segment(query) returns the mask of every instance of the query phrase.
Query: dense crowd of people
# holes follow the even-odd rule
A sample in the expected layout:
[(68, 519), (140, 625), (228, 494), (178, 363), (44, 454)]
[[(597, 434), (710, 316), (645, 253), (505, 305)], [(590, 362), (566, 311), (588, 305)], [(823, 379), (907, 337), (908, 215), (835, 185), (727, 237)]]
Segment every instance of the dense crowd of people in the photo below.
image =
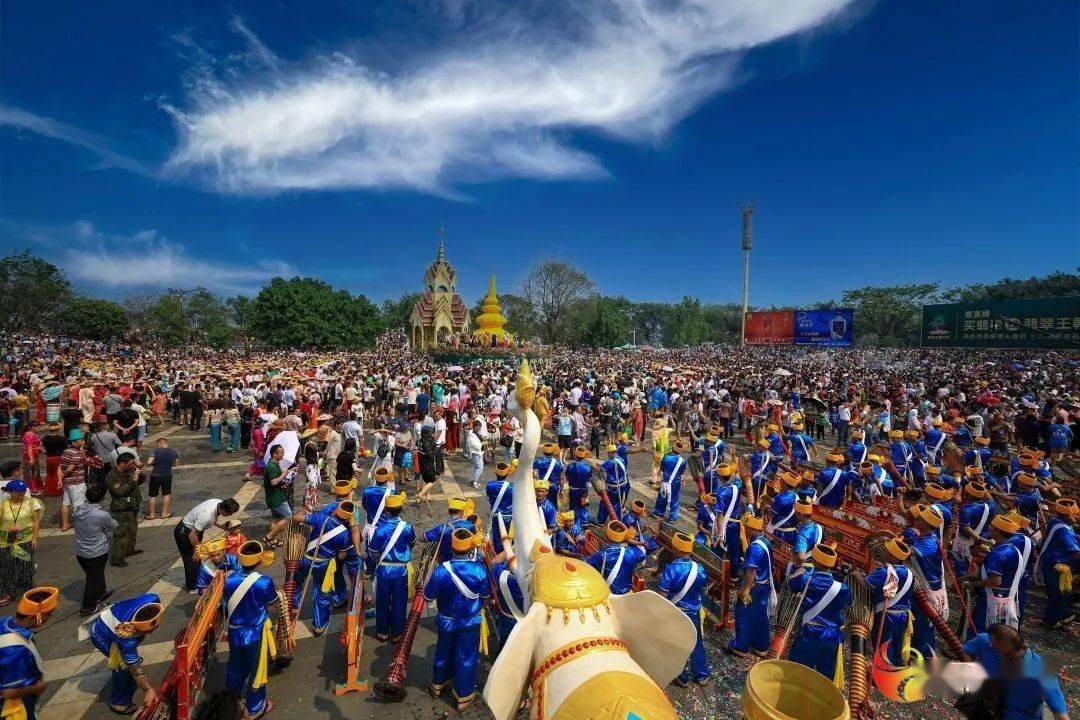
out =
[[(1040, 577), (1048, 597), (1042, 622), (1062, 632), (1073, 622), (1070, 578), (1078, 558), (1074, 471), (1062, 466), (1080, 444), (1080, 355), (1048, 352), (716, 346), (678, 349), (570, 350), (557, 347), (533, 360), (550, 436), (535, 467), (538, 505), (558, 553), (581, 557), (602, 571), (613, 593), (630, 592), (636, 571), (658, 547), (646, 524), (649, 515), (677, 522), (684, 471), (699, 483), (693, 539), (730, 561), (737, 584), (732, 656), (764, 655), (770, 643), (770, 600), (776, 578), (801, 597), (808, 615), (788, 655), (832, 678), (851, 590), (832, 575), (838, 555), (814, 520), (815, 509), (890, 497), (909, 520), (909, 528), (887, 546), (888, 561), (863, 579), (882, 608), (878, 621), (897, 666), (910, 611), (916, 648), (928, 659), (937, 656), (933, 626), (909, 598), (913, 562), (935, 591), (944, 597), (946, 564), (973, 597), (971, 657), (1027, 650), (1004, 628), (1020, 628), (1028, 585)], [(19, 601), (16, 618), (47, 618), (48, 599), (30, 597), (44, 496), (61, 496), (60, 526), (75, 529), (77, 559), (87, 575), (83, 614), (107, 613), (133, 624), (159, 601), (148, 595), (109, 605), (104, 571), (135, 554), (139, 518), (171, 518), (172, 471), (183, 461), (165, 437), (144, 448), (146, 437), (167, 418), (206, 433), (210, 451), (251, 453), (246, 479), (261, 483), (273, 519), (259, 542), (245, 537), (232, 500), (210, 499), (183, 515), (174, 529), (189, 592), (203, 592), (217, 569), (230, 570), (225, 591), (243, 599), (230, 634), (229, 686), (245, 699), (250, 717), (264, 716), (272, 705), (256, 678), (262, 623), (279, 597), (269, 577), (245, 583), (267, 548), (280, 547), (292, 519), (309, 524), (314, 548), (301, 569), (313, 576), (314, 632), (319, 635), (361, 571), (375, 578), (376, 638), (390, 641), (401, 634), (406, 602), (406, 568), (415, 542), (437, 542), (450, 570), (434, 574), (424, 594), (438, 605), (440, 642), (472, 644), (473, 621), (491, 592), (488, 573), (502, 576), (514, 561), (501, 540), (512, 518), (506, 486), (521, 449), (523, 428), (508, 406), (518, 368), (514, 357), (450, 367), (409, 349), (403, 332), (387, 332), (373, 349), (335, 352), (239, 351), (80, 342), (47, 337), (16, 338), (1, 354), (0, 441), (21, 443), (22, 459), (0, 465), (0, 606)], [(473, 488), (484, 486), (490, 506), (491, 568), (475, 561), (474, 510), (462, 497), (449, 500), (447, 522), (419, 534), (402, 518), (408, 492), (424, 503), (454, 452), (469, 460)], [(689, 616), (698, 616), (706, 573), (696, 583), (690, 549), (678, 546), (660, 578), (659, 590)], [(471, 702), (475, 689), (476, 652), (436, 651), (434, 693), (450, 682), (459, 708)], [(655, 506), (630, 498), (626, 462), (631, 451), (651, 452)], [(595, 474), (608, 493), (595, 521), (608, 546), (585, 558), (581, 546)], [(493, 599), (498, 635), (508, 633), (524, 600), (510, 574)], [(129, 713), (135, 688), (154, 693), (131, 661), (131, 674), (114, 676), (110, 706)], [(700, 640), (677, 683), (706, 682), (711, 673)], [(1027, 717), (1044, 703), (1065, 717), (1060, 690), (1049, 689), (1008, 717)], [(138, 657), (109, 627), (92, 627), (94, 646)], [(791, 550), (791, 565), (777, 568), (771, 556), (779, 542)], [(218, 542), (203, 538), (215, 526), (229, 533)], [(328, 490), (336, 502), (319, 505)]]

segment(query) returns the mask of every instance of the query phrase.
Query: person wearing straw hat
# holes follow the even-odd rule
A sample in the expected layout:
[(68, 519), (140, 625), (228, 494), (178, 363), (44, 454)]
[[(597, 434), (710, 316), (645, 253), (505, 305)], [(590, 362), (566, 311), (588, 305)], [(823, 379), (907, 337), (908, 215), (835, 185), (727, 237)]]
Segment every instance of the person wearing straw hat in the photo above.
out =
[(855, 493), (853, 489), (858, 482), (857, 475), (843, 468), (844, 458), (841, 448), (835, 448), (826, 455), (826, 467), (818, 473), (815, 479), (816, 494), (813, 502), (827, 508), (838, 509)]
[(992, 456), (992, 452), (989, 448), (990, 441), (988, 437), (982, 436), (974, 438), (972, 446), (963, 452), (963, 462), (966, 467), (987, 467)]
[(985, 632), (992, 624), (1004, 623), (1018, 629), (1020, 621), (1018, 601), (1019, 588), (1025, 568), (1030, 559), (1030, 554), (1026, 554), (1011, 541), (1012, 536), (1019, 532), (1019, 526), (1000, 515), (996, 515), (990, 522), (990, 537), (994, 544), (983, 560), (979, 578), (966, 577), (960, 582), (974, 591), (975, 600), (972, 616), (977, 633)]
[(583, 525), (590, 524), (589, 509), (589, 489), (592, 475), (594, 471), (593, 466), (588, 460), (590, 456), (589, 450), (583, 445), (578, 445), (573, 449), (574, 459), (565, 469), (565, 476), (568, 487), (569, 509), (573, 511), (576, 523)]
[(703, 644), (701, 622), (701, 594), (709, 582), (704, 568), (690, 557), (693, 550), (694, 540), (682, 532), (676, 532), (672, 539), (672, 551), (674, 558), (664, 569), (658, 582), (658, 592), (669, 600), (691, 620), (696, 632), (696, 643), (681, 673), (673, 682), (680, 687), (687, 687), (691, 680), (701, 685), (705, 684), (711, 676), (710, 664)]
[(890, 458), (898, 473), (903, 477), (907, 477), (908, 470), (912, 457), (913, 453), (910, 446), (905, 440), (905, 435), (903, 430), (895, 429), (888, 433), (890, 442), (889, 449)]
[(584, 539), (584, 532), (580, 524), (576, 522), (574, 511), (568, 510), (557, 513), (556, 519), (558, 526), (551, 538), (553, 552), (557, 554), (569, 557), (582, 558), (580, 544)]
[(783, 489), (773, 498), (769, 512), (769, 521), (766, 530), (780, 540), (790, 545), (794, 543), (797, 520), (795, 513), (795, 507), (798, 497), (795, 488), (799, 486), (801, 482), (800, 476), (788, 470), (782, 470), (777, 476)]
[(1017, 600), (1019, 618), (1024, 618), (1027, 603), (1028, 591), (1034, 566), (1035, 549), (1037, 544), (1031, 533), (1032, 522), (1013, 508), (1004, 514), (1004, 518), (1018, 526), (1018, 532), (1008, 540), (1019, 549), (1022, 557), (1028, 557), (1029, 561), (1025, 565), (1018, 590)]
[(603, 529), (609, 544), (588, 557), (586, 562), (600, 572), (613, 595), (624, 595), (631, 591), (634, 572), (645, 560), (645, 552), (640, 546), (628, 544), (628, 529), (622, 522), (611, 521)]
[(702, 492), (695, 505), (697, 510), (695, 519), (696, 533), (693, 539), (705, 547), (712, 549), (715, 544), (714, 540), (717, 517), (716, 496), (708, 492)]
[(296, 522), (307, 523), (310, 527), (307, 545), (296, 576), (297, 588), (293, 606), (300, 606), (303, 599), (301, 595), (308, 572), (312, 573), (313, 635), (322, 635), (329, 623), (331, 609), (346, 602), (346, 588), (340, 563), (345, 562), (354, 548), (355, 507), (353, 501), (347, 500), (336, 505), (329, 512), (322, 510), (311, 513), (297, 513), (292, 517)]
[[(869, 471), (867, 475), (867, 488), (870, 498), (879, 495), (890, 497), (895, 497), (895, 485), (892, 478), (883, 466), (885, 459), (878, 454), (872, 453), (868, 457)], [(862, 466), (859, 471), (862, 472)]]
[(921, 487), (926, 483), (926, 470), (928, 461), (928, 457), (926, 445), (922, 438), (922, 432), (918, 429), (912, 428), (905, 431), (905, 439), (912, 452), (911, 458), (909, 466), (911, 473), (912, 480), (916, 486)]
[[(630, 485), (627, 473), (627, 462), (619, 452), (619, 446), (609, 444), (606, 449), (608, 457), (600, 466), (605, 475), (605, 485), (610, 502), (615, 513), (620, 519), (628, 500), (630, 491)], [(601, 502), (598, 509), (597, 523), (602, 525), (614, 518), (609, 518), (606, 504)]]
[(198, 595), (202, 596), (210, 585), (218, 571), (223, 571), (227, 573), (240, 569), (237, 555), (226, 553), (228, 541), (227, 536), (220, 536), (214, 539), (202, 542), (196, 546), (194, 557), (199, 563), (196, 574), (195, 588)]
[(737, 470), (739, 466), (734, 462), (718, 465), (717, 473), (719, 484), (715, 491), (716, 527), (714, 535), (717, 554), (728, 559), (732, 578), (739, 574), (743, 549), (741, 537), (741, 528), (739, 519), (745, 511), (744, 497), (738, 484)]
[(969, 481), (963, 486), (962, 495), (966, 502), (960, 507), (958, 519), (958, 529), (951, 544), (950, 554), (953, 560), (957, 577), (966, 575), (971, 557), (971, 550), (975, 542), (990, 540), (990, 524), (997, 511), (997, 506), (989, 499), (989, 492), (984, 483)]
[(1040, 546), (1039, 565), (1045, 584), (1047, 601), (1042, 621), (1045, 626), (1055, 629), (1063, 628), (1075, 619), (1075, 614), (1069, 609), (1073, 587), (1071, 566), (1080, 560), (1080, 546), (1073, 524), (1080, 513), (1080, 508), (1073, 499), (1061, 498), (1054, 501), (1050, 506), (1051, 517), (1047, 523), (1045, 535)]
[(797, 524), (794, 535), (792, 567), (799, 566), (807, 567), (810, 563), (813, 549), (824, 540), (824, 530), (822, 526), (813, 520), (813, 503), (799, 498), (794, 505), (795, 516)]
[(748, 542), (746, 553), (742, 563), (741, 574), (734, 611), (735, 633), (731, 643), (724, 648), (726, 653), (743, 658), (750, 652), (762, 658), (767, 655), (771, 640), (770, 614), (777, 600), (773, 583), (771, 543), (764, 533), (765, 524), (763, 518), (747, 514), (741, 520)]
[(544, 443), (541, 447), (543, 456), (534, 460), (533, 467), (535, 477), (548, 482), (550, 488), (554, 487), (554, 497), (558, 497), (564, 474), (564, 465), (556, 456), (559, 452), (559, 447), (553, 443)]
[(721, 442), (715, 433), (713, 427), (706, 432), (706, 441), (700, 454), (700, 458), (702, 469), (702, 482), (705, 492), (714, 493), (719, 481), (716, 471), (722, 460), (717, 444)]
[(810, 435), (803, 432), (800, 424), (799, 428), (793, 425), (790, 433), (788, 437), (788, 445), (790, 448), (793, 465), (799, 467), (806, 465), (812, 460), (817, 460), (817, 449), (814, 440)]
[(406, 500), (406, 493), (387, 494), (385, 501), (384, 519), (375, 529), (369, 540), (367, 550), (367, 574), (373, 578), (375, 605), (375, 637), (381, 641), (398, 640), (403, 632), (406, 618), (408, 601), (408, 565), (411, 559), (411, 552), (417, 538), (413, 526), (400, 517)]
[(84, 635), (86, 625), (80, 631), (80, 639), (87, 638), (96, 649), (108, 660), (107, 667), (111, 671), (108, 707), (116, 714), (133, 715), (137, 709), (132, 699), (137, 688), (143, 691), (143, 706), (153, 705), (157, 698), (157, 693), (147, 678), (139, 651), (139, 646), (161, 623), (163, 608), (160, 597), (154, 593), (148, 593), (133, 598), (119, 601), (107, 607), (94, 619), (89, 622), (88, 636)]
[[(928, 595), (932, 606), (944, 620), (948, 620), (949, 614), (948, 598), (945, 588), (944, 545), (942, 541), (943, 531), (947, 521), (939, 505), (920, 505), (913, 507), (912, 525), (904, 530), (903, 540), (914, 555), (928, 586)], [(911, 646), (927, 659), (937, 655), (936, 634), (934, 626), (918, 604), (912, 606), (913, 631)]]
[(659, 549), (659, 544), (657, 540), (651, 533), (647, 532), (648, 527), (644, 523), (648, 510), (645, 502), (640, 499), (634, 499), (629, 504), (622, 516), (621, 521), (628, 529), (628, 542), (642, 548), (647, 556)]
[(430, 693), (434, 696), (440, 696), (446, 684), (453, 681), (453, 695), (457, 711), (463, 711), (475, 698), (483, 606), (491, 591), (491, 580), (484, 564), (471, 558), (476, 545), (473, 531), (460, 526), (451, 533), (450, 542), (453, 556), (435, 567), (423, 590), (425, 600), (436, 603), (438, 612), (436, 626), (438, 636), (436, 644)]
[(800, 617), (800, 629), (790, 649), (788, 659), (814, 669), (832, 681), (836, 680), (840, 650), (844, 641), (845, 609), (852, 604), (851, 590), (846, 584), (834, 578), (833, 573), (838, 557), (834, 548), (820, 542), (812, 551), (813, 568), (808, 570), (802, 567), (798, 567), (786, 583), (792, 592), (802, 593), (802, 601), (797, 611)]
[(543, 524), (547, 529), (549, 533), (553, 533), (557, 526), (556, 518), (557, 512), (555, 505), (549, 498), (550, 494), (550, 486), (548, 481), (543, 478), (540, 478), (534, 481), (534, 489), (536, 502), (540, 519)]
[(1013, 476), (1013, 486), (1011, 490), (1016, 493), (1010, 497), (1017, 511), (1029, 521), (1033, 532), (1038, 532), (1041, 526), (1039, 521), (1040, 513), (1044, 500), (1039, 491), (1039, 478), (1032, 473), (1022, 472)]
[(681, 485), (681, 478), (686, 469), (686, 462), (682, 455), (686, 450), (686, 445), (680, 439), (675, 439), (670, 442), (669, 450), (660, 463), (660, 488), (653, 509), (653, 515), (662, 519), (666, 519), (670, 522), (676, 522), (679, 516)]
[(896, 666), (906, 665), (908, 660), (904, 656), (904, 638), (907, 631), (912, 591), (914, 587), (914, 573), (904, 564), (911, 553), (911, 548), (902, 540), (893, 537), (882, 544), (888, 560), (866, 575), (866, 582), (871, 590), (874, 607), (874, 623), (871, 638), (880, 638), (880, 644), (889, 643), (887, 656), (890, 663)]
[(35, 720), (38, 699), (47, 687), (44, 675), (45, 667), (34, 641), (34, 634), (46, 624), (57, 606), (59, 591), (53, 587), (38, 587), (26, 591), (19, 600), (15, 615), (0, 618), (0, 687), (2, 691), (2, 717), (6, 720)]
[(773, 476), (777, 469), (777, 460), (769, 450), (770, 444), (767, 439), (763, 438), (756, 441), (754, 451), (748, 458), (755, 497), (763, 497), (767, 482)]
[(863, 462), (865, 462), (869, 453), (867, 446), (863, 442), (865, 435), (863, 429), (856, 428), (851, 431), (852, 441), (848, 449), (849, 467), (848, 469), (853, 472), (857, 472)]
[[(476, 531), (474, 523), (467, 519), (474, 509), (472, 501), (461, 497), (448, 498), (448, 518), (446, 522), (437, 525), (425, 531), (423, 538), (424, 542), (429, 543), (435, 542), (439, 544), (439, 548), (437, 562), (444, 562), (450, 559), (453, 553), (450, 540), (450, 536), (458, 529), (465, 529), (471, 533)], [(552, 510), (551, 526), (554, 526), (554, 511)]]
[(501, 462), (495, 466), (495, 478), (486, 483), (485, 490), (491, 511), (490, 518), (490, 530), (493, 552), (498, 553), (502, 552), (502, 533), (511, 526), (512, 518), (513, 483), (508, 478), (512, 468), (511, 464)]
[(274, 702), (267, 700), (268, 673), (270, 661), (276, 654), (271, 618), (277, 616), (279, 599), (273, 578), (257, 572), (257, 568), (269, 566), (273, 561), (273, 550), (266, 550), (259, 541), (247, 541), (238, 550), (239, 570), (226, 576), (223, 599), (228, 623), (229, 656), (226, 671), (226, 689), (244, 700), (245, 717), (255, 720), (266, 716), (274, 709)]

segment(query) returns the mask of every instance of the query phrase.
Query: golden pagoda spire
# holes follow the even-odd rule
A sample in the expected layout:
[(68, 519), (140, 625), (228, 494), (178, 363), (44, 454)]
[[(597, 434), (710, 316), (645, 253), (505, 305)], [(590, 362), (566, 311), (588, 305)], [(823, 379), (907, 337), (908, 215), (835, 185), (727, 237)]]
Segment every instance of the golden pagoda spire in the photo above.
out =
[(476, 335), (489, 341), (493, 338), (501, 342), (504, 338), (509, 342), (512, 338), (505, 328), (507, 321), (501, 310), (501, 306), (496, 291), (495, 276), (493, 272), (489, 279), (489, 285), (487, 294), (481, 302), (481, 313), (476, 319)]

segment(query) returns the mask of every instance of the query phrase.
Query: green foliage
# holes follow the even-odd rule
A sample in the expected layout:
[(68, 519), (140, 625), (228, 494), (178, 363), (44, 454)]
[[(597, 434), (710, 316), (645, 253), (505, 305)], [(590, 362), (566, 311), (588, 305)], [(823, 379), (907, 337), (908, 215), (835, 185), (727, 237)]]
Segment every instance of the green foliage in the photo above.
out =
[(324, 348), (360, 347), (372, 345), (382, 323), (378, 308), (362, 295), (354, 296), (344, 290), (336, 290), (325, 282), (312, 278), (293, 277), (290, 281), (276, 276), (255, 298), (250, 311), (250, 328), (257, 340), (276, 347)]
[(385, 329), (403, 328), (408, 332), (411, 326), (411, 318), (412, 312), (421, 295), (421, 293), (403, 293), (398, 300), (385, 300), (382, 306), (382, 324)]
[(703, 309), (708, 330), (707, 338), (710, 342), (739, 344), (742, 327), (742, 316), (741, 305), (729, 303), (727, 304), (713, 304), (704, 306)]
[(698, 345), (709, 340), (709, 325), (704, 311), (699, 300), (690, 297), (685, 295), (679, 303), (671, 307), (664, 330), (664, 340), (666, 345), (671, 346)]
[(1034, 277), (1024, 280), (1005, 278), (996, 282), (987, 284), (974, 284), (954, 289), (944, 293), (944, 298), (951, 302), (974, 302), (990, 300), (1001, 300), (1072, 296), (1080, 294), (1080, 268), (1074, 273), (1056, 272), (1044, 277)]
[(627, 298), (596, 295), (581, 302), (570, 311), (568, 338), (572, 344), (597, 348), (613, 347), (630, 341), (633, 322), (633, 304)]
[(0, 259), (0, 323), (5, 330), (20, 332), (40, 332), (49, 328), (51, 322), (57, 311), (72, 296), (70, 285), (59, 268), (45, 260), (35, 256), (27, 249)]
[(918, 344), (922, 305), (934, 301), (938, 290), (938, 283), (924, 283), (881, 287), (867, 287), (845, 291), (841, 297), (845, 306), (853, 308), (856, 336), (859, 344), (891, 346)]
[[(149, 300), (139, 324), (152, 336), (165, 343), (173, 346), (189, 343), (199, 343), (221, 348), (231, 346), (239, 340), (242, 333), (236, 322), (232, 304), (236, 297), (225, 302), (203, 287), (192, 290), (170, 290), (156, 296)], [(139, 298), (129, 299), (126, 303), (130, 312), (140, 310), (143, 301)]]
[(63, 303), (56, 314), (53, 324), (54, 332), (63, 336), (95, 340), (110, 340), (121, 336), (128, 328), (128, 319), (124, 308), (116, 303), (106, 300), (81, 296), (73, 296)]

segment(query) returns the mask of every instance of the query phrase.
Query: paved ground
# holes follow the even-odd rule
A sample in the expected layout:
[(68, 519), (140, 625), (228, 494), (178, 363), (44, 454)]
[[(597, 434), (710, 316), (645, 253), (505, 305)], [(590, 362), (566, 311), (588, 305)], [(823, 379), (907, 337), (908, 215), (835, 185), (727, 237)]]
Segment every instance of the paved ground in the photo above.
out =
[[(344, 675), (344, 656), (337, 637), (343, 620), (339, 611), (325, 638), (312, 638), (307, 627), (301, 628), (295, 662), (271, 679), (270, 694), (277, 704), (276, 716), (294, 718), (318, 717), (393, 720), (406, 718), (420, 720), (448, 717), (491, 718), (481, 702), (459, 715), (445, 704), (426, 695), (434, 645), (431, 618), (424, 620), (415, 643), (407, 681), (408, 697), (402, 704), (381, 704), (369, 693), (334, 696), (332, 688)], [(103, 698), (108, 675), (101, 655), (76, 640), (83, 577), (72, 555), (72, 533), (60, 533), (56, 500), (48, 501), (38, 558), (37, 582), (56, 584), (61, 590), (61, 603), (50, 625), (39, 634), (38, 645), (45, 659), (48, 686), (39, 715), (45, 720), (73, 720), (111, 717)], [(118, 599), (149, 591), (159, 593), (166, 607), (163, 625), (144, 643), (142, 653), (152, 680), (159, 682), (171, 657), (174, 636), (185, 626), (195, 599), (181, 590), (182, 569), (171, 534), (175, 520), (144, 522), (140, 525), (138, 546), (146, 552), (131, 559), (129, 568), (108, 568), (108, 580)], [(166, 433), (186, 464), (175, 472), (173, 512), (179, 516), (206, 497), (235, 497), (240, 504), (248, 537), (262, 537), (269, 519), (259, 484), (241, 482), (250, 458), (248, 452), (210, 454), (205, 434), (169, 425), (151, 430)], [(729, 637), (724, 633), (707, 640), (715, 679), (706, 686), (687, 689), (669, 688), (683, 718), (693, 720), (738, 716), (747, 661), (735, 661), (719, 652)], [(459, 495), (476, 497), (478, 508), (487, 509), (487, 503), (468, 485), (468, 466), (459, 458), (452, 458), (437, 497), (441, 501), (422, 508), (410, 504), (405, 516), (419, 531), (438, 523), (446, 511), (442, 498)], [(1067, 691), (1076, 694), (1080, 645), (1075, 635), (1049, 637), (1031, 627), (1032, 644), (1038, 649), (1058, 648), (1073, 664), (1065, 668)], [(369, 622), (362, 665), (372, 678), (382, 678), (393, 649), (374, 640)], [(651, 503), (655, 495), (648, 487), (649, 455), (632, 454), (629, 471), (635, 494)], [(907, 707), (877, 703), (879, 716), (913, 718), (926, 714), (925, 704)], [(225, 643), (207, 677), (207, 692), (219, 689), (224, 681)], [(690, 510), (696, 495), (693, 482), (684, 483), (682, 504)], [(16, 456), (14, 445), (0, 446), (0, 459)], [(935, 702), (934, 708), (943, 718), (955, 715)], [(280, 584), (283, 573), (280, 562), (271, 571)], [(1032, 604), (1041, 607), (1042, 592), (1034, 591)], [(693, 512), (684, 512), (683, 524), (690, 528)], [(488, 666), (482, 665), (481, 683)], [(308, 607), (301, 617), (311, 618)]]

